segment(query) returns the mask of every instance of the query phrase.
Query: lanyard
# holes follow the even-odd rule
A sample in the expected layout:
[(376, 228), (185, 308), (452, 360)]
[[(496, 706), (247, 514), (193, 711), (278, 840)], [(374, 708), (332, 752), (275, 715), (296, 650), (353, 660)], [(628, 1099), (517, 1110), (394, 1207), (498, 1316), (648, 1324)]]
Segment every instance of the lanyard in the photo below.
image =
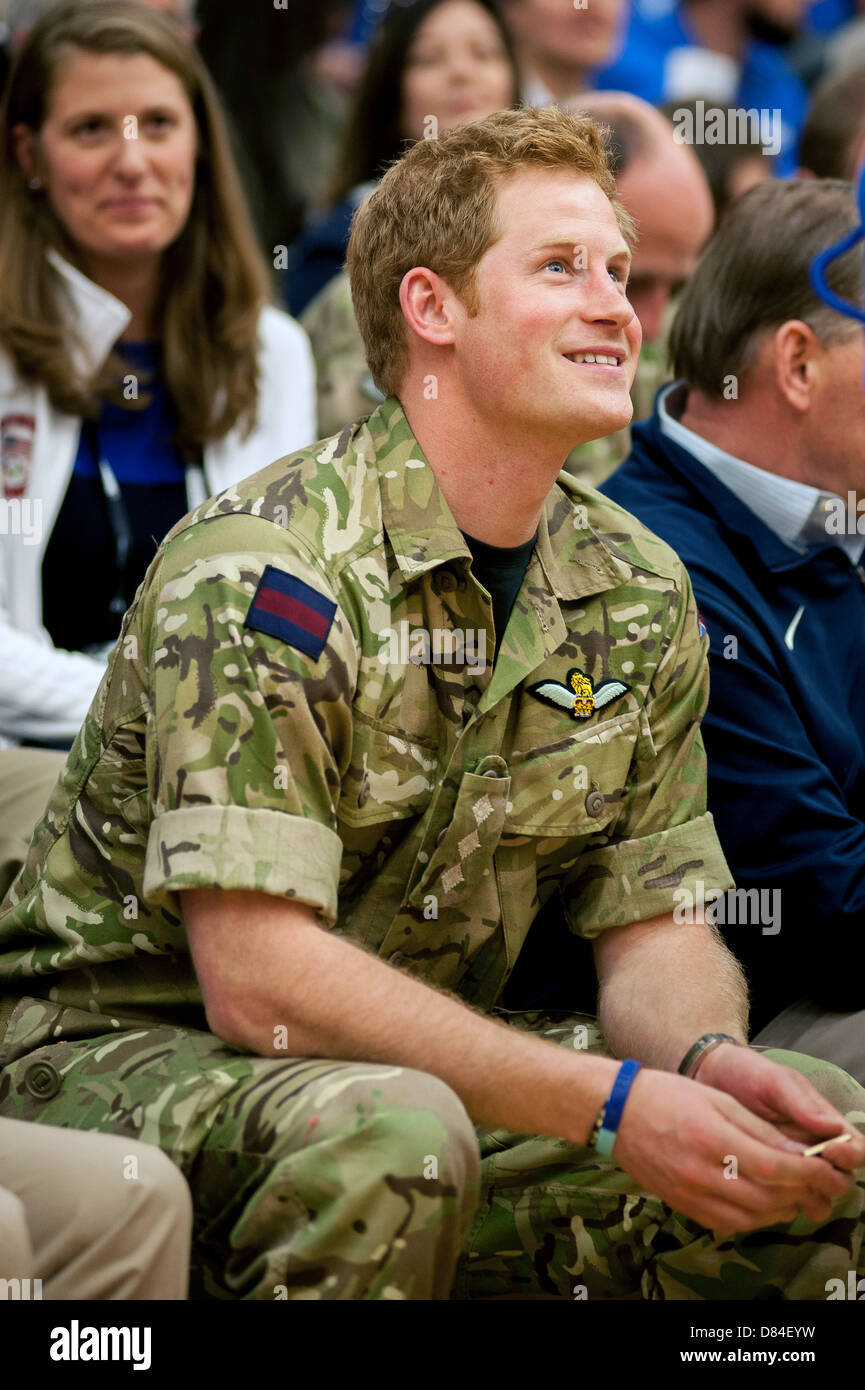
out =
[[(128, 605), (124, 593), (126, 572), (133, 541), (132, 527), (119, 484), (101, 445), (98, 422), (86, 419), (82, 425), (82, 436), (96, 459), (99, 477), (106, 504), (107, 516), (115, 547), (116, 592), (109, 605), (109, 611), (116, 616), (123, 616)], [(189, 462), (185, 471), (185, 484), (188, 510), (192, 510), (203, 502), (208, 496), (202, 464)]]

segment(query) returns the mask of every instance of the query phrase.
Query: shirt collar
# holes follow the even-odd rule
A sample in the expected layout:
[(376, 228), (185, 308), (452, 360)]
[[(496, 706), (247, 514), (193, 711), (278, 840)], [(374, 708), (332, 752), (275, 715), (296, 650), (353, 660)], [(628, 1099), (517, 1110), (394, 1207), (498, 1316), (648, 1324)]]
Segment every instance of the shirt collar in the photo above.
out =
[(132, 317), (128, 307), (107, 291), (103, 289), (67, 261), (54, 248), (48, 248), (46, 258), (61, 278), (66, 293), (61, 299), (61, 311), (70, 333), (72, 359), (75, 370), (84, 378), (92, 376), (100, 367)]
[[(357, 454), (366, 456), (367, 467), (375, 467), (378, 457), (383, 461), (379, 471), (383, 525), (400, 571), (406, 578), (420, 575), (460, 556), (471, 561), (471, 554), (435, 476), (413, 434), (400, 401), (390, 395), (366, 421), (371, 447), (365, 445), (363, 434), (356, 439)], [(560, 484), (555, 483), (549, 492), (539, 522), (535, 552), (552, 592), (562, 601), (579, 599), (614, 588), (630, 576), (630, 569), (589, 525), (583, 524), (587, 511), (586, 504), (576, 503)], [(417, 480), (409, 487), (407, 476), (411, 471)]]
[(833, 534), (827, 531), (826, 520), (840, 500), (835, 494), (762, 469), (724, 451), (683, 425), (677, 417), (684, 403), (685, 383), (677, 380), (659, 392), (657, 405), (660, 432), (684, 449), (715, 476), (783, 542), (803, 555), (812, 547), (837, 544), (854, 564), (858, 563), (865, 548), (865, 538), (857, 534)]

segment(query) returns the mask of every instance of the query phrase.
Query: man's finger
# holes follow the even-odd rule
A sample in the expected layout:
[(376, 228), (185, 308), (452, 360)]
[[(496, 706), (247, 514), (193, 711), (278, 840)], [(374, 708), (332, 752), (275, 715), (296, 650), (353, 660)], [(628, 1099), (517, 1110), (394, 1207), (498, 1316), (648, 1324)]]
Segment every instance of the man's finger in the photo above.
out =
[(763, 1141), (761, 1136), (743, 1130), (736, 1136), (731, 1137), (728, 1153), (736, 1157), (738, 1175), (760, 1184), (770, 1192), (776, 1190), (780, 1201), (795, 1201), (798, 1205), (807, 1198), (809, 1193), (831, 1200), (841, 1195), (849, 1189), (850, 1179), (830, 1163), (803, 1158), (800, 1153), (792, 1153)]
[(853, 1135), (848, 1131), (829, 1139), (823, 1140), (818, 1143), (811, 1146), (804, 1151), (803, 1157), (810, 1157), (822, 1155), (830, 1144), (841, 1144), (852, 1141)]
[(779, 1118), (793, 1120), (812, 1134), (831, 1137), (846, 1128), (844, 1117), (827, 1102), (806, 1078), (789, 1068), (777, 1063), (766, 1075), (765, 1087), (761, 1098), (774, 1108)]

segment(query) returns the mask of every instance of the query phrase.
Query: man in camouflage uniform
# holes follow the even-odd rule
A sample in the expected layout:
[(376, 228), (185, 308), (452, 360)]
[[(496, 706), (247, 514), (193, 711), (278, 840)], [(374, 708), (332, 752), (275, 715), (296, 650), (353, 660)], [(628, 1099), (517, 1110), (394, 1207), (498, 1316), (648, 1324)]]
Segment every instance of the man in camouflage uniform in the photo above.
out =
[[(674, 1074), (681, 1056), (707, 1028), (747, 1038), (745, 992), (733, 961), (708, 925), (675, 926), (674, 890), (720, 891), (731, 883), (705, 804), (705, 761), (698, 727), (707, 697), (706, 654), (687, 577), (674, 554), (623, 511), (556, 472), (578, 417), (588, 436), (624, 422), (640, 331), (624, 293), (628, 228), (592, 124), (553, 110), (503, 113), (414, 147), (365, 206), (349, 254), (373, 369), (389, 396), (365, 423), (270, 467), (203, 505), (169, 533), (127, 615), (104, 680), (0, 916), (0, 1115), (128, 1134), (160, 1144), (186, 1173), (195, 1204), (192, 1294), (257, 1299), (483, 1298), (502, 1295), (684, 1298), (825, 1297), (826, 1281), (862, 1264), (863, 1188), (850, 1175), (865, 1162), (865, 1094), (840, 1070), (785, 1053), (786, 1066), (729, 1042), (706, 1054), (698, 1082)], [(537, 912), (555, 893), (575, 931), (595, 942), (604, 1037), (593, 1019), (502, 1014), (497, 1002)], [(447, 285), (448, 244), (472, 163), (481, 197), (491, 167), (499, 172), (493, 223), (476, 214), (474, 312)], [(642, 1059), (609, 1160), (586, 1145), (627, 1050)], [(566, 239), (589, 246), (589, 272), (565, 277), (566, 250), (524, 250), (546, 233), (550, 209)], [(485, 539), (502, 560), (528, 550), (509, 617)], [(847, 1130), (854, 1137), (827, 1160), (802, 1157), (805, 1144)], [(575, 362), (580, 337), (622, 359), (604, 369)], [(473, 431), (466, 410), (475, 398), (491, 432)], [(493, 366), (471, 397), (462, 376)], [(401, 344), (385, 326), (401, 314), (407, 327)], [(739, 1181), (723, 1180), (729, 1154), (737, 1156)], [(515, 432), (534, 409), (531, 434)]]
[[(608, 127), (619, 198), (640, 227), (630, 275), (631, 300), (642, 325), (643, 343), (631, 390), (634, 423), (652, 415), (657, 391), (669, 380), (668, 338), (674, 316), (676, 291), (689, 278), (714, 221), (709, 184), (692, 148), (677, 141), (672, 122), (648, 103), (627, 93), (584, 92), (572, 103)], [(328, 436), (369, 413), (383, 398), (371, 375), (354, 312), (348, 275), (339, 273), (315, 296), (302, 315), (316, 362), (317, 416), (322, 433)], [(631, 430), (626, 425), (574, 446), (565, 463), (566, 470), (589, 487), (598, 488), (631, 452)]]

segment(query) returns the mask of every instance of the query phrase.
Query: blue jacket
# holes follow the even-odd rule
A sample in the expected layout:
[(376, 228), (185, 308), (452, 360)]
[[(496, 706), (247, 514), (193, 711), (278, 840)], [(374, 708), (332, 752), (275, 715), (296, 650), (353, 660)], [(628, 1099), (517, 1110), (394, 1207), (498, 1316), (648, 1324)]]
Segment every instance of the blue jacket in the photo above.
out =
[(768, 935), (759, 924), (725, 926), (726, 941), (746, 966), (752, 985), (752, 1026), (756, 1029), (799, 996), (810, 995), (826, 1008), (865, 1008), (865, 574), (834, 544), (814, 546), (803, 556), (788, 546), (689, 453), (662, 434), (656, 415), (633, 428), (631, 454), (601, 489), (674, 547), (689, 570), (699, 609), (710, 635), (711, 691), (703, 727), (709, 767), (708, 804), (738, 888), (780, 889), (780, 932)]

